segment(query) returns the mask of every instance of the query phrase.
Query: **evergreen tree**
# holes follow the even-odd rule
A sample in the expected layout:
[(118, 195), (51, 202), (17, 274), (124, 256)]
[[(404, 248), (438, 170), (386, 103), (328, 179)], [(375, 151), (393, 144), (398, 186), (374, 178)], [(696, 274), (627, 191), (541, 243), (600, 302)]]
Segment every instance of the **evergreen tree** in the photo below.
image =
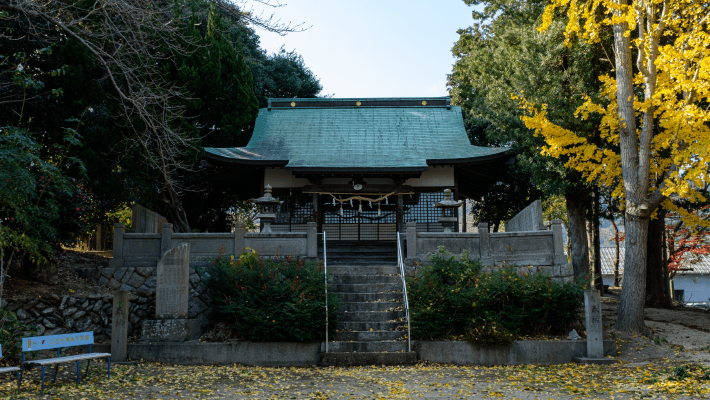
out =
[(589, 207), (592, 187), (579, 172), (564, 167), (564, 161), (540, 154), (545, 141), (526, 128), (520, 117), (525, 115), (514, 96), (541, 99), (549, 105), (548, 112), (557, 122), (591, 138), (598, 138), (598, 119), (576, 120), (570, 116), (585, 101), (586, 95), (597, 99), (601, 85), (597, 78), (601, 70), (608, 70), (611, 65), (599, 60), (604, 58), (604, 46), (611, 40), (603, 40), (595, 46), (577, 43), (569, 47), (563, 46), (564, 25), (560, 24), (544, 34), (537, 31), (546, 2), (541, 0), (523, 3), (513, 0), (493, 0), (489, 1), (465, 0), (469, 4), (486, 4), (483, 13), (474, 12), (475, 23), (471, 28), (459, 31), (460, 38), (452, 50), (457, 59), (449, 79), (453, 104), (462, 105), (472, 141), (510, 147), (516, 152), (516, 162), (509, 170), (511, 184), (494, 186), (474, 212), (496, 224), (511, 217), (521, 208), (541, 196), (564, 195), (566, 199), (569, 232), (572, 240), (572, 260), (577, 278), (581, 280), (590, 274), (586, 227), (586, 211)]
[[(247, 65), (239, 43), (232, 43), (224, 34), (222, 19), (212, 8), (205, 20), (198, 23), (198, 18), (194, 16), (186, 22), (187, 37), (193, 40), (193, 45), (187, 54), (174, 54), (174, 61), (170, 62), (172, 81), (183, 87), (187, 95), (185, 120), (199, 131), (202, 147), (231, 147), (237, 144), (244, 127), (255, 119), (258, 112), (258, 102), (253, 90), (253, 80), (251, 72)], [(201, 31), (197, 26), (204, 26), (205, 30)]]

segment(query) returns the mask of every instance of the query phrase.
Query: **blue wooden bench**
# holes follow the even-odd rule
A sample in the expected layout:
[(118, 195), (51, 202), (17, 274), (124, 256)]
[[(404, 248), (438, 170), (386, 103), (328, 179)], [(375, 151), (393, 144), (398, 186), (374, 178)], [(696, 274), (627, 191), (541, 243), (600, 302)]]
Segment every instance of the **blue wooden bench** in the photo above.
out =
[[(31, 367), (38, 366), (42, 368), (41, 376), (42, 384), (42, 390), (44, 389), (45, 373), (45, 366), (54, 364), (55, 366), (53, 382), (56, 382), (59, 363), (76, 362), (77, 366), (77, 371), (76, 382), (78, 385), (80, 378), (80, 361), (87, 361), (85, 377), (88, 372), (89, 366), (92, 359), (103, 358), (107, 358), (108, 362), (108, 377), (110, 380), (110, 353), (91, 353), (91, 346), (94, 342), (94, 337), (93, 332), (83, 332), (58, 335), (22, 338), (22, 361), (18, 383), (18, 390), (20, 388), (25, 366)], [(25, 361), (25, 353), (33, 351), (46, 350), (57, 349), (57, 357), (42, 359), (38, 359)], [(68, 347), (81, 346), (88, 345), (89, 349), (89, 353), (67, 356), (61, 356), (61, 349)]]
[[(0, 373), (11, 372), (19, 372), (21, 368), (17, 367), (2, 367), (4, 368), (0, 368)], [(2, 358), (2, 348), (0, 344), (0, 358)]]

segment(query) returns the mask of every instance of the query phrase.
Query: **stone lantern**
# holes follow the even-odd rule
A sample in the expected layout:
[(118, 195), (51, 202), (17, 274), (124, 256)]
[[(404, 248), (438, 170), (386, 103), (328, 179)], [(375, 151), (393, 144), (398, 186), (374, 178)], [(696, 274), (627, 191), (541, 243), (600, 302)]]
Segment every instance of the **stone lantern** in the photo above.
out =
[(452, 200), (452, 193), (450, 189), (444, 189), (444, 200), (441, 201), (434, 204), (434, 207), (441, 208), (441, 215), (438, 220), (444, 227), (444, 233), (451, 233), (454, 226), (458, 222), (457, 214), (457, 210), (463, 203), (463, 201), (456, 201)]
[(264, 189), (264, 194), (261, 198), (252, 199), (253, 203), (258, 204), (260, 208), (260, 213), (256, 216), (265, 224), (262, 233), (272, 233), (271, 228), (271, 224), (276, 218), (276, 212), (277, 206), (283, 203), (271, 195), (272, 187), (267, 184)]

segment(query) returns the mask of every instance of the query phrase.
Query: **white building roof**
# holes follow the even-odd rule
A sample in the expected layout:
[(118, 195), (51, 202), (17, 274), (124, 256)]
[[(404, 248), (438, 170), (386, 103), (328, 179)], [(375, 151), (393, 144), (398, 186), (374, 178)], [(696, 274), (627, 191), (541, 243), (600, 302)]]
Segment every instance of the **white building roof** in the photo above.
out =
[[(692, 269), (689, 271), (679, 271), (678, 274), (710, 274), (710, 257), (705, 255), (695, 255), (697, 256), (687, 257), (682, 261), (682, 267)], [(615, 247), (602, 247), (600, 254), (602, 270), (602, 275), (613, 275), (614, 271), (615, 251)], [(619, 252), (619, 273), (623, 275), (625, 251), (624, 247), (620, 245)]]

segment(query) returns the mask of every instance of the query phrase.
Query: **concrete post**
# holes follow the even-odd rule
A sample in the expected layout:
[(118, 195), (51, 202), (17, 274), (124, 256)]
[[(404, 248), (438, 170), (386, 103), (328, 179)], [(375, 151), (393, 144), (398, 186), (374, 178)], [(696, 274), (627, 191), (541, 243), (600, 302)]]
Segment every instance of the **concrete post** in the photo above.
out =
[(112, 321), (111, 344), (111, 353), (112, 361), (121, 362), (126, 361), (127, 355), (127, 336), (129, 305), (129, 291), (122, 290), (115, 293), (113, 299)]
[(316, 258), (318, 255), (318, 245), (317, 226), (317, 222), (307, 222), (307, 258)]
[(416, 221), (410, 221), (406, 223), (407, 246), (407, 251), (406, 258), (415, 258), (417, 255), (417, 225)]
[(113, 268), (119, 268), (123, 267), (123, 242), (125, 230), (125, 225), (121, 223), (115, 223), (114, 226), (113, 249), (112, 259), (109, 262), (109, 266)]
[(172, 248), (172, 242), (173, 224), (167, 223), (162, 224), (161, 241), (161, 258), (164, 253)]
[(562, 220), (556, 219), (551, 221), (551, 228), (553, 235), (553, 247), (554, 265), (558, 265), (567, 264), (567, 257), (564, 252), (564, 248), (562, 228)]
[(480, 248), (480, 257), (481, 263), (485, 266), (493, 266), (493, 260), (491, 256), (490, 245), (490, 235), (489, 230), (488, 223), (482, 222), (478, 224), (478, 228)]
[(234, 254), (237, 258), (244, 250), (246, 246), (245, 243), (245, 226), (242, 222), (235, 224), (234, 233)]
[(596, 358), (596, 359), (605, 357), (604, 356), (601, 315), (600, 292), (595, 289), (588, 289), (584, 291), (587, 346), (587, 358)]

